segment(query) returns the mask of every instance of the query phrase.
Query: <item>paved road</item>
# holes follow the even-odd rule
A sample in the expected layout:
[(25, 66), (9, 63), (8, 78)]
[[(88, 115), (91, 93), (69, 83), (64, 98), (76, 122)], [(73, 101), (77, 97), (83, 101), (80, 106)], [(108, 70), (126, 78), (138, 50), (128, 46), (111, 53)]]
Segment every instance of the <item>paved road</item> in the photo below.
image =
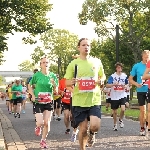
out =
[[(112, 118), (103, 116), (102, 118), (102, 122), (101, 129), (96, 136), (96, 143), (93, 148), (87, 148), (87, 150), (101, 150), (99, 149), (108, 150), (142, 150), (146, 150), (150, 149), (150, 139), (149, 141), (144, 137), (140, 137), (139, 134), (139, 123), (135, 121), (128, 120), (124, 120), (125, 125), (125, 129), (119, 129), (118, 131), (114, 131), (112, 130), (113, 122)], [(32, 104), (28, 103), (27, 104), (26, 114), (22, 114), (20, 119), (18, 118), (14, 119), (13, 115), (8, 114), (8, 112), (4, 103), (0, 102), (0, 107), (10, 120), (11, 121), (14, 128), (28, 149), (29, 150), (39, 150), (39, 145), (40, 137), (36, 137), (34, 134), (34, 130), (35, 126), (34, 116), (32, 113)], [(52, 121), (51, 124), (51, 131), (49, 135), (48, 136), (47, 140), (49, 147), (50, 150), (79, 150), (78, 141), (78, 140), (74, 143), (70, 143), (70, 135), (66, 135), (64, 134), (65, 130), (65, 127), (63, 123), (63, 120), (59, 121), (61, 122), (56, 121)]]

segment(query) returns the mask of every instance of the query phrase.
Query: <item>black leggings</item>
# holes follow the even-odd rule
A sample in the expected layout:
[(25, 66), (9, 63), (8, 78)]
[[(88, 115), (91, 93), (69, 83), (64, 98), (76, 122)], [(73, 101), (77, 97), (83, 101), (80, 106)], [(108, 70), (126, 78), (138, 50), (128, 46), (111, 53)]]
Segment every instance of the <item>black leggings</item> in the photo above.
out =
[(56, 109), (59, 109), (61, 106), (61, 98), (57, 98), (59, 99), (54, 100), (54, 109), (58, 108)]

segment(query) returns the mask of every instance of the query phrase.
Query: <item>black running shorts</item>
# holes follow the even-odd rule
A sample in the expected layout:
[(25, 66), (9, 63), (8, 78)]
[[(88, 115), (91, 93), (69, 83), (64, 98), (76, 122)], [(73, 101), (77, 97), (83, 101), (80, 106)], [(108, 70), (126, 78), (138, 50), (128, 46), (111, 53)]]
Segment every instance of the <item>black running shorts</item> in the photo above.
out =
[(121, 105), (125, 105), (126, 101), (126, 99), (124, 98), (119, 99), (121, 100), (111, 100), (111, 109), (115, 110), (118, 109)]

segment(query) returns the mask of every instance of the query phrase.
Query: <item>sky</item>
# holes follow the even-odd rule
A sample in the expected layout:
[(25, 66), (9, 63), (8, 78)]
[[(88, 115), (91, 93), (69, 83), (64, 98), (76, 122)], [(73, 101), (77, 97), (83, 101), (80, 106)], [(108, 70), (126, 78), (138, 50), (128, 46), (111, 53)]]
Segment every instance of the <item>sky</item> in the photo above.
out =
[[(73, 33), (77, 34), (80, 37), (78, 38), (86, 37), (90, 39), (97, 38), (97, 36), (93, 29), (94, 27), (94, 23), (90, 22), (86, 25), (80, 25), (77, 17), (79, 12), (81, 12), (82, 8), (82, 3), (83, 5), (84, 0), (50, 0), (50, 3), (53, 4), (53, 8), (52, 11), (49, 12), (47, 16), (50, 18), (50, 22), (55, 25), (52, 27), (55, 28), (60, 29), (64, 29), (68, 30)], [(9, 35), (9, 38), (7, 42), (8, 44), (8, 50), (9, 51), (5, 52), (5, 57), (3, 58), (7, 61), (0, 66), (0, 71), (19, 71), (18, 66), (21, 63), (26, 60), (31, 60), (30, 55), (33, 51), (35, 47), (40, 43), (37, 43), (37, 45), (23, 44), (22, 39), (23, 37), (29, 35), (26, 33), (16, 33), (13, 35)], [(18, 56), (18, 55), (20, 55), (19, 59)]]

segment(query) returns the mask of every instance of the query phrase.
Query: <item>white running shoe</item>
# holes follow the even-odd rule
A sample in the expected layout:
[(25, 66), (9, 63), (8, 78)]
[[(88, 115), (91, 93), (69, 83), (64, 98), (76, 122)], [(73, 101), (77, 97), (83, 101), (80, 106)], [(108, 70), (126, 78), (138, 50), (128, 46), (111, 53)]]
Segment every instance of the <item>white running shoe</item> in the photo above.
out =
[(140, 136), (145, 136), (146, 134), (145, 128), (144, 128), (140, 130)]
[(117, 123), (116, 125), (114, 125), (113, 129), (114, 131), (118, 131), (117, 127)]
[(124, 128), (124, 124), (122, 120), (118, 122), (120, 123), (119, 124), (120, 128)]

